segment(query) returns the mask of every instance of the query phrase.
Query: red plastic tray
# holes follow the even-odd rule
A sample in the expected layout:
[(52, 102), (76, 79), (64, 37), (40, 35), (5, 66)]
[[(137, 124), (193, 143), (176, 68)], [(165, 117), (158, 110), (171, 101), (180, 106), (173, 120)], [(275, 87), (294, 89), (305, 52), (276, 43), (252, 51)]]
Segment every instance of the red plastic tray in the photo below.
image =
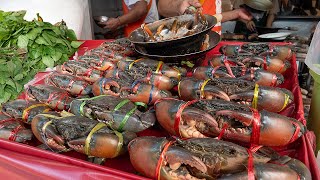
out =
[[(32, 146), (33, 144), (26, 145), (0, 139), (0, 170), (2, 179), (7, 177), (11, 179), (15, 178), (24, 179), (33, 179), (37, 178), (50, 179), (132, 179), (148, 179), (138, 175), (130, 163), (129, 154), (113, 159), (108, 159), (104, 165), (97, 165), (84, 161), (87, 157), (82, 154), (74, 152), (70, 152), (59, 154), (39, 149)], [(320, 180), (319, 169), (314, 155), (315, 143), (315, 135), (310, 131), (293, 143), (285, 147), (278, 147), (277, 149), (281, 154), (290, 156), (298, 159), (305, 163), (310, 170), (312, 174), (313, 179)], [(297, 77), (297, 69), (294, 56), (291, 62), (292, 67), (284, 74), (286, 81), (280, 86), (286, 88), (292, 91), (295, 97), (295, 102), (285, 109), (282, 113), (293, 117), (306, 124), (304, 117), (303, 104)], [(159, 128), (152, 127), (138, 134), (146, 137), (146, 135), (155, 136), (167, 136), (167, 133)], [(96, 40), (92, 41), (85, 41), (78, 51), (79, 55), (83, 54), (86, 50), (94, 48), (101, 44), (103, 41)], [(239, 42), (221, 42), (218, 46), (208, 53), (207, 57), (217, 53), (220, 46), (227, 44), (242, 44)], [(48, 73), (38, 73), (35, 78), (39, 80), (33, 83), (39, 84), (43, 83), (42, 78)]]

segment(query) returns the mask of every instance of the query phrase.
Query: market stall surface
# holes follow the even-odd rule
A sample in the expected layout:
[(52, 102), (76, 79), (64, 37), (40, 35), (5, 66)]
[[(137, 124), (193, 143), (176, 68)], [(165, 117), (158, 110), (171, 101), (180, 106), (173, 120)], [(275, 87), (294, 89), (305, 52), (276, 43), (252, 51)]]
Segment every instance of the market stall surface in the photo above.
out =
[[(28, 145), (21, 144), (4, 140), (0, 140), (0, 169), (2, 178), (17, 178), (32, 179), (36, 178), (57, 179), (100, 179), (104, 178), (121, 179), (145, 179), (141, 176), (139, 176), (130, 163), (129, 155), (128, 154), (112, 159), (107, 159), (102, 166), (93, 164), (85, 161), (87, 157), (85, 155), (74, 152), (69, 152), (58, 154), (33, 147), (31, 146), (36, 144), (33, 142)], [(285, 147), (278, 147), (274, 148), (283, 155), (287, 155), (300, 160), (305, 163), (310, 170), (314, 179), (320, 179), (319, 170), (317, 166), (313, 150), (315, 145), (313, 132), (308, 132), (302, 137)], [(297, 119), (304, 124), (306, 124), (303, 109), (302, 99), (297, 77), (297, 70), (294, 57), (291, 61), (292, 66), (284, 75), (286, 81), (279, 87), (284, 87), (292, 91), (296, 100), (280, 113), (287, 116), (288, 115)], [(153, 127), (138, 134), (141, 136), (168, 136), (165, 132), (158, 127)], [(79, 49), (78, 56), (90, 49), (95, 48), (104, 41), (86, 41)], [(223, 45), (231, 43), (229, 42), (221, 42), (218, 46), (207, 54), (207, 57), (218, 53), (219, 48)], [(39, 84), (43, 83), (43, 77), (48, 73), (39, 73), (35, 78), (34, 84)], [(232, 44), (239, 44), (236, 41)]]

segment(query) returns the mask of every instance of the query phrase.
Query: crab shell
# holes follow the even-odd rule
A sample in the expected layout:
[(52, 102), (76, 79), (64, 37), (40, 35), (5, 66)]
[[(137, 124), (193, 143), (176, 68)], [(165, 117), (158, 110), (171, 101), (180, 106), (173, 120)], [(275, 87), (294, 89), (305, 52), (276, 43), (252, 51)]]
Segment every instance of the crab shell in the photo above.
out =
[(83, 95), (88, 95), (92, 93), (92, 87), (88, 82), (83, 79), (79, 77), (67, 74), (65, 74), (53, 73), (46, 78), (45, 82), (47, 85), (51, 85), (61, 89), (63, 89), (67, 91), (72, 95), (76, 96)]
[[(89, 118), (91, 118), (107, 123), (114, 129), (119, 131), (120, 124), (125, 120), (126, 120), (121, 131), (139, 132), (144, 130), (154, 125), (156, 119), (155, 114), (153, 110), (149, 110), (145, 112), (142, 112), (137, 109), (136, 105), (127, 99), (111, 96), (99, 96), (99, 98), (95, 97), (90, 99), (83, 100), (77, 99), (72, 102), (70, 106), (70, 112), (78, 116), (83, 115)], [(115, 110), (116, 106), (124, 102), (126, 102), (120, 109)], [(82, 108), (82, 112), (80, 112), (80, 106), (84, 103)], [(135, 110), (130, 114), (130, 113), (134, 108)], [(129, 115), (126, 119), (125, 117)]]
[[(255, 122), (256, 116), (248, 106), (222, 100), (201, 100), (190, 106), (185, 107), (182, 111), (180, 121), (176, 121), (177, 113), (185, 102), (180, 100), (168, 99), (164, 99), (155, 103), (155, 107), (157, 119), (161, 126), (171, 134), (184, 138), (205, 137), (216, 137), (221, 135), (225, 139), (247, 143), (251, 142), (252, 130), (253, 123)], [(262, 111), (258, 113), (260, 117), (260, 129), (257, 144), (269, 146), (283, 146), (294, 141), (305, 133), (306, 129), (300, 122), (292, 118), (265, 111)], [(224, 124), (229, 125), (224, 129)]]
[[(159, 177), (155, 177), (160, 157), (160, 154), (163, 154), (163, 161), (158, 169), (159, 173), (160, 179), (192, 179), (200, 178), (213, 179), (223, 174), (226, 174), (240, 172), (246, 169), (244, 164), (247, 164), (248, 157), (248, 153), (246, 149), (238, 145), (232, 143), (210, 138), (194, 138), (181, 141), (175, 142), (163, 153), (164, 147), (169, 142), (165, 138), (153, 137), (138, 137), (131, 141), (128, 148), (129, 149), (130, 159), (132, 164), (137, 171), (148, 177), (157, 179)], [(254, 162), (265, 162), (269, 161), (269, 158), (253, 153)]]
[(28, 124), (31, 124), (33, 117), (40, 113), (50, 111), (50, 107), (45, 104), (40, 103), (35, 101), (30, 100), (16, 99), (18, 100), (10, 101), (8, 102), (3, 104), (2, 108), (2, 112), (16, 119), (20, 119), (24, 122)]
[(3, 114), (0, 114), (0, 138), (12, 141), (23, 143), (32, 139), (33, 135), (31, 130), (24, 127), (24, 125), (18, 120), (12, 118)]

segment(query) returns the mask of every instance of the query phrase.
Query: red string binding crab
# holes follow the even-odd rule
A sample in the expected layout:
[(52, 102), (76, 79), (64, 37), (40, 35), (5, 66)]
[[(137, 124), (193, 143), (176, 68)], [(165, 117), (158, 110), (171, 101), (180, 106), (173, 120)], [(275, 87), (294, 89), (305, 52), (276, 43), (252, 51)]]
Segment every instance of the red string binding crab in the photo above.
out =
[(259, 112), (247, 106), (223, 100), (198, 100), (186, 102), (181, 100), (171, 99), (161, 99), (155, 103), (155, 107), (157, 119), (161, 126), (171, 134), (185, 138), (200, 137), (221, 137), (230, 140), (248, 143), (253, 142), (256, 144), (270, 146), (284, 146), (294, 141), (298, 138), (303, 135), (306, 129), (300, 122), (295, 119), (284, 116), (263, 110)]
[[(256, 153), (249, 153), (246, 148), (240, 146), (233, 143), (223, 141), (211, 138), (194, 138), (182, 140), (178, 139), (171, 141), (164, 138), (150, 137), (138, 137), (131, 141), (129, 145), (129, 151), (131, 163), (137, 171), (150, 178), (161, 180), (178, 179), (188, 179), (192, 180), (203, 179), (226, 179), (230, 180), (237, 179), (247, 179), (251, 172), (254, 179), (274, 179), (311, 180), (311, 174), (307, 167), (301, 162), (295, 159), (290, 158), (286, 156), (271, 160), (270, 156), (260, 152)], [(249, 167), (249, 163), (253, 163), (253, 167)]]

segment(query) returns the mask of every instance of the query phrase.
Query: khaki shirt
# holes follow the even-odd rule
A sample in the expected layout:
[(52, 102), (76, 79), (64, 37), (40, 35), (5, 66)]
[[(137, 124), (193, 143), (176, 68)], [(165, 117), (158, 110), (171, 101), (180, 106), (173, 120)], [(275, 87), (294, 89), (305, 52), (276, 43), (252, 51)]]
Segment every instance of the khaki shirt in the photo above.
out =
[[(272, 0), (273, 6), (273, 7), (269, 12), (268, 10), (268, 14), (276, 14), (281, 11), (280, 10), (280, 9), (278, 0)], [(240, 6), (240, 5), (244, 4), (242, 0), (230, 0), (235, 2), (233, 2), (233, 7), (234, 9), (238, 9)]]

